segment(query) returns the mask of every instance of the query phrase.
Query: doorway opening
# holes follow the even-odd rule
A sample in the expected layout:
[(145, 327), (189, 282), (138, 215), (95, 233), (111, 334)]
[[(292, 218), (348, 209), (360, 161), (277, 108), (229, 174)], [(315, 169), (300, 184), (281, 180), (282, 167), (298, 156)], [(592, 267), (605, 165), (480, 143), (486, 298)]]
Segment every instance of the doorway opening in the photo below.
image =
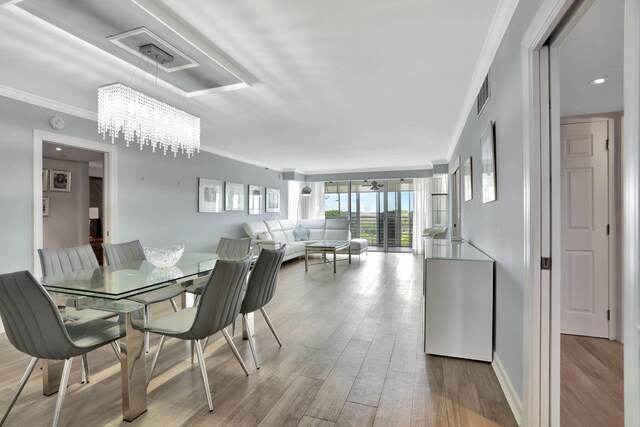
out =
[[(618, 242), (621, 237), (618, 225), (621, 219), (620, 124), (623, 113), (623, 84), (624, 0), (597, 0), (574, 6), (565, 24), (550, 37), (551, 161), (551, 199), (560, 201), (559, 212), (552, 210), (551, 244), (561, 250), (554, 257), (557, 263), (552, 274), (552, 282), (560, 285), (559, 304), (552, 304), (552, 324), (561, 323), (555, 330), (552, 345), (559, 345), (559, 371), (559, 379), (552, 377), (552, 384), (559, 382), (559, 421), (561, 425), (624, 425), (624, 405), (623, 348), (621, 322), (622, 287), (618, 280), (622, 274)], [(558, 371), (552, 368), (552, 375)]]
[(34, 232), (33, 270), (37, 276), (41, 274), (37, 251), (40, 248), (72, 247), (90, 243), (99, 261), (102, 261), (102, 242), (109, 242), (116, 238), (117, 162), (117, 147), (43, 131), (35, 130), (33, 147), (34, 151), (33, 163), (34, 173)]
[[(640, 20), (640, 9), (622, 0), (556, 0), (544, 3), (522, 41), (523, 67), (525, 85), (525, 246), (526, 250), (525, 317), (525, 410), (527, 425), (620, 425), (624, 422), (635, 425), (640, 420), (637, 405), (638, 378), (637, 285), (638, 269), (634, 238), (638, 220), (638, 196), (627, 191), (637, 180), (640, 156), (634, 144), (623, 144), (622, 130), (638, 139), (637, 81), (639, 76), (637, 27)], [(612, 340), (622, 339), (622, 305), (625, 309), (625, 327), (624, 370), (622, 375), (622, 345)], [(580, 393), (582, 409), (565, 399), (571, 392)], [(613, 77), (594, 76), (586, 79), (579, 73), (603, 71)], [(632, 114), (633, 126), (623, 125), (622, 109), (626, 115)], [(608, 380), (617, 376), (617, 384), (588, 382), (599, 378)], [(615, 95), (618, 86), (616, 105), (605, 105), (609, 95)], [(583, 316), (584, 326), (568, 315)], [(569, 418), (575, 415), (587, 415), (592, 418)], [(625, 187), (624, 209), (621, 195)], [(594, 395), (586, 399), (585, 391)], [(612, 22), (610, 13), (618, 16)], [(623, 413), (622, 400), (627, 402)], [(598, 339), (587, 335), (605, 336)], [(594, 36), (590, 42), (584, 36)], [(571, 104), (583, 110), (571, 109)]]
[(99, 263), (102, 264), (102, 248), (103, 234), (102, 219), (105, 207), (103, 197), (104, 153), (44, 141), (42, 145), (43, 189), (43, 248), (66, 248), (91, 244)]

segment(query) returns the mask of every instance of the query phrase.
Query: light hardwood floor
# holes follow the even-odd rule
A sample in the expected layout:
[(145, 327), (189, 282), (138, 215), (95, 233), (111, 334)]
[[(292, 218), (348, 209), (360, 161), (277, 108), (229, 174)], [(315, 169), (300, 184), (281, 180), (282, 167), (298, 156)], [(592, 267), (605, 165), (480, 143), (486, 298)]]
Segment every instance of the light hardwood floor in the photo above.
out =
[[(215, 410), (208, 412), (198, 367), (190, 364), (188, 345), (181, 341), (168, 339), (148, 390), (148, 411), (130, 424), (137, 426), (186, 426), (209, 425), (254, 426), (512, 426), (516, 424), (490, 364), (425, 355), (421, 349), (421, 320), (422, 266), (420, 257), (409, 254), (370, 253), (367, 259), (351, 264), (342, 261), (335, 276), (330, 266), (313, 265), (305, 274), (303, 261), (285, 262), (280, 275), (276, 296), (267, 309), (285, 345), (279, 348), (260, 315), (256, 314), (256, 336), (262, 369), (255, 370), (248, 345), (237, 330), (235, 341), (251, 373), (246, 377), (223, 339), (219, 336), (205, 351)], [(121, 397), (119, 369), (109, 348), (104, 348), (89, 355), (93, 381), (86, 386), (79, 383), (79, 361), (75, 363), (61, 419), (61, 425), (101, 426), (106, 425), (129, 425), (121, 420)], [(44, 397), (41, 393), (41, 373), (36, 369), (6, 424), (16, 426), (50, 426), (56, 397)], [(28, 363), (28, 357), (18, 353), (2, 334), (0, 338), (0, 406), (2, 411)], [(170, 311), (167, 303), (153, 309), (152, 318)]]
[(567, 335), (563, 334), (561, 338), (561, 425), (568, 427), (581, 427), (600, 426), (615, 427), (624, 425), (623, 346), (620, 342), (604, 339)]

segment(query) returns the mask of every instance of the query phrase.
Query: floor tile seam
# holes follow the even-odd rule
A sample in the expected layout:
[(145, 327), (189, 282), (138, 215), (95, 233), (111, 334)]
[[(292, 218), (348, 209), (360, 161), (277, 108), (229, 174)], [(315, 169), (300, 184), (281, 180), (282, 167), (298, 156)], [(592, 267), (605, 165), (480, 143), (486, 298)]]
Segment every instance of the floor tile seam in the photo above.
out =
[(313, 395), (309, 398), (308, 403), (304, 409), (301, 417), (297, 420), (299, 424), (301, 419), (305, 416), (308, 409), (319, 392), (321, 388), (325, 381), (316, 378), (310, 377), (300, 374), (292, 381), (292, 382), (275, 404), (273, 405), (271, 409), (260, 422), (259, 425), (261, 425), (264, 420), (269, 416), (269, 414), (284, 397), (284, 396), (289, 390), (293, 385), (297, 379), (301, 377), (306, 378), (312, 380), (321, 381), (322, 383), (317, 389)]

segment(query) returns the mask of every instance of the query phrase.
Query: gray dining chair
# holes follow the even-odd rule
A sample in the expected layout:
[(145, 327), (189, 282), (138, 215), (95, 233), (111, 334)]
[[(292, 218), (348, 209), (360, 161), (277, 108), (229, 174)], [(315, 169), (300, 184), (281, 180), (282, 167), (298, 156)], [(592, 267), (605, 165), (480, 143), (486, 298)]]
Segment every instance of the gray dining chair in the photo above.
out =
[[(250, 253), (251, 237), (236, 239), (221, 237), (217, 248), (216, 252), (220, 259), (237, 259), (246, 257)], [(195, 298), (194, 305), (197, 305), (200, 296), (204, 285), (203, 283), (196, 283), (185, 288), (186, 292), (194, 294)]]
[[(122, 265), (128, 262), (147, 260), (143, 248), (139, 240), (116, 244), (103, 243), (103, 248), (107, 265), (112, 266)], [(170, 302), (174, 311), (179, 310), (174, 298), (183, 293), (185, 289), (181, 284), (175, 284), (130, 297), (127, 299), (144, 304), (144, 322), (148, 324), (150, 317), (150, 305), (161, 302), (166, 301)], [(145, 336), (145, 351), (149, 353), (149, 337), (147, 333)]]
[(260, 254), (251, 273), (240, 311), (246, 329), (251, 350), (257, 370), (260, 366), (254, 339), (247, 316), (255, 311), (260, 310), (269, 328), (274, 336), (280, 347), (282, 347), (282, 342), (277, 333), (264, 307), (264, 306), (270, 302), (275, 293), (278, 274), (284, 258), (286, 248), (284, 246), (277, 250), (263, 249)]
[[(52, 276), (85, 270), (94, 269), (100, 267), (99, 263), (91, 246), (86, 245), (68, 248), (38, 249), (39, 258), (44, 276)], [(85, 309), (87, 310), (78, 310), (68, 307), (65, 314), (68, 319), (76, 321), (97, 318), (101, 318), (106, 319), (114, 316), (113, 313), (97, 310)]]
[[(67, 248), (38, 249), (38, 253), (44, 277), (45, 276), (52, 276), (99, 268), (99, 263), (91, 246), (87, 244), (82, 246)], [(77, 310), (73, 307), (65, 307), (65, 319), (76, 322), (80, 322), (95, 319), (108, 319), (118, 315), (112, 312), (89, 309)], [(82, 382), (87, 384), (90, 380), (89, 367), (86, 353), (82, 358)], [(114, 351), (119, 358), (119, 350), (115, 346)]]
[(39, 359), (65, 360), (58, 393), (53, 422), (54, 427), (58, 424), (67, 388), (73, 357), (84, 355), (91, 351), (117, 340), (121, 337), (120, 324), (102, 319), (94, 319), (81, 322), (64, 323), (59, 310), (43, 287), (33, 277), (27, 270), (0, 275), (0, 318), (5, 328), (8, 339), (13, 346), (21, 352), (30, 355), (32, 358), (0, 421), (0, 426), (4, 423), (35, 367)]
[(218, 260), (208, 280), (204, 286), (200, 303), (197, 307), (190, 307), (152, 321), (144, 326), (144, 332), (162, 335), (157, 350), (153, 360), (147, 382), (151, 380), (156, 364), (162, 350), (166, 336), (194, 342), (206, 394), (209, 410), (213, 411), (213, 406), (202, 346), (202, 341), (220, 330), (236, 356), (243, 366), (244, 370), (248, 372), (236, 347), (225, 329), (239, 313), (242, 300), (242, 290), (250, 265), (250, 256), (242, 259)]

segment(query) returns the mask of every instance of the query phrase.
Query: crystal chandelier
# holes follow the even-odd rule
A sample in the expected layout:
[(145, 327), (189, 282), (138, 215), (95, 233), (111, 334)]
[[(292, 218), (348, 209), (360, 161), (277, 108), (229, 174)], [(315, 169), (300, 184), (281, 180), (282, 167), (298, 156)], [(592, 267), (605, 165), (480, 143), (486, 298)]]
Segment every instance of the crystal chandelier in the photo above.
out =
[[(178, 152), (186, 153), (189, 158), (200, 149), (200, 119), (168, 104), (129, 87), (121, 83), (112, 83), (98, 88), (98, 132), (102, 134), (104, 140), (109, 133), (113, 144), (121, 131), (127, 146), (132, 142), (138, 142), (141, 150), (146, 146), (150, 146), (153, 153), (158, 148), (166, 155), (167, 151), (172, 151), (175, 158)], [(155, 47), (142, 46), (140, 51), (147, 56), (155, 55), (155, 62), (164, 64), (171, 61), (173, 57)]]

